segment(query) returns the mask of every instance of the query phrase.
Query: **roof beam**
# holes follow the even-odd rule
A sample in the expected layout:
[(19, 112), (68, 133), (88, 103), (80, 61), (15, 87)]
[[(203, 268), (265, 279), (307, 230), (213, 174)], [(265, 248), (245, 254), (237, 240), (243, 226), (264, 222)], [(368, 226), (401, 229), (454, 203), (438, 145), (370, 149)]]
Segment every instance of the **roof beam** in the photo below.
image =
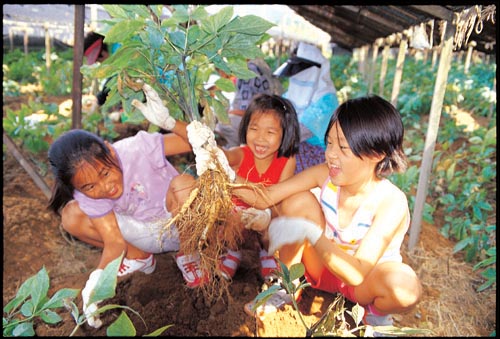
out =
[(411, 7), (433, 17), (434, 17), (451, 22), (452, 22), (454, 14), (454, 12), (445, 8), (445, 7), (437, 5), (413, 5), (409, 7)]

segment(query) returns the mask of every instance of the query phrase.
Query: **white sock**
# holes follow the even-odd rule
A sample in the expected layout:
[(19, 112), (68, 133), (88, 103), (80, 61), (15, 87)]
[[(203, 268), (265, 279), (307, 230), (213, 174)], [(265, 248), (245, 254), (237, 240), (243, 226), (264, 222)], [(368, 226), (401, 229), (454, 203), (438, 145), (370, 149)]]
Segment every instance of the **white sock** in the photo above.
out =
[(229, 254), (239, 259), (240, 261), (242, 255), (240, 250), (236, 250), (236, 251), (230, 249), (226, 252)]

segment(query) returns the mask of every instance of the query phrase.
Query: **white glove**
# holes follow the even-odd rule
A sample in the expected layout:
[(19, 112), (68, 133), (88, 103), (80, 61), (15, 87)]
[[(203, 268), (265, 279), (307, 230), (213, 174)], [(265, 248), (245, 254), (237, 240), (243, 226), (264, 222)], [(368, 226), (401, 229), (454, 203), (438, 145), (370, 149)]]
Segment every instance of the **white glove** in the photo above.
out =
[(207, 150), (203, 148), (199, 147), (200, 148), (193, 148), (193, 151), (195, 155), (195, 161), (196, 165), (197, 175), (200, 176), (207, 170), (208, 170), (210, 165), (215, 169), (215, 165), (212, 159), (212, 154)]
[(306, 219), (302, 218), (278, 217), (272, 220), (270, 224), (268, 233), (269, 235), (269, 251), (270, 255), (280, 248), (285, 245), (297, 243), (303, 243), (306, 239), (313, 246), (317, 243), (323, 231), (318, 225)]
[(90, 275), (83, 290), (82, 289), (83, 309), (88, 323), (91, 327), (98, 328), (102, 326), (102, 321), (100, 320), (98, 315), (89, 316), (98, 309), (97, 304), (98, 306), (99, 302), (97, 302), (87, 305), (90, 298), (90, 296), (94, 289), (98, 281), (100, 276), (103, 271), (102, 269), (95, 269)]
[(218, 147), (215, 140), (215, 136), (212, 130), (208, 126), (197, 120), (194, 120), (188, 124), (186, 128), (189, 142), (192, 145), (193, 149), (199, 148), (206, 145), (209, 145), (213, 147)]
[(172, 130), (176, 124), (176, 120), (170, 116), (168, 108), (164, 106), (161, 99), (156, 91), (152, 87), (145, 83), (142, 88), (146, 97), (146, 104), (143, 103), (136, 99), (133, 100), (131, 104), (135, 107), (139, 109), (146, 118), (150, 122), (166, 130)]
[(200, 176), (208, 169), (215, 170), (216, 166), (215, 161), (212, 154), (214, 153), (223, 169), (228, 176), (230, 181), (234, 183), (235, 177), (235, 172), (229, 165), (227, 158), (222, 150), (216, 146), (214, 147), (210, 145), (205, 145), (205, 147), (200, 147), (194, 148), (193, 146), (193, 151), (195, 155), (195, 159), (197, 172), (197, 175)]
[(217, 145), (213, 131), (207, 126), (198, 120), (194, 120), (186, 126), (188, 140), (192, 147), (195, 154), (196, 167), (198, 176), (202, 175), (207, 169), (215, 170), (216, 166), (211, 154), (214, 153), (232, 183), (235, 179), (235, 172), (229, 165), (227, 158), (222, 150)]
[(271, 220), (271, 210), (268, 208), (264, 210), (261, 210), (250, 207), (242, 210), (241, 217), (241, 221), (246, 229), (249, 229), (257, 231), (263, 231), (267, 229)]

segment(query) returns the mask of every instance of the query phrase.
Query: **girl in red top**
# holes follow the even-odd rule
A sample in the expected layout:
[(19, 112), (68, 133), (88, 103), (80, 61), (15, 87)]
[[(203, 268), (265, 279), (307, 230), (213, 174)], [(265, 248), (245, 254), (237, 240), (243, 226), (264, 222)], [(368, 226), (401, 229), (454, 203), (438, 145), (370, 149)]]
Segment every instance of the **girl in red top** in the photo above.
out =
[[(237, 175), (251, 182), (272, 185), (291, 177), (294, 173), (296, 166), (295, 154), (297, 153), (300, 140), (300, 129), (296, 112), (291, 102), (277, 95), (263, 94), (257, 94), (252, 100), (245, 112), (239, 126), (239, 133), (240, 145), (227, 150), (223, 150), (228, 160), (229, 165), (233, 168)], [(232, 279), (241, 261), (241, 250), (237, 249), (231, 249), (221, 258), (220, 269), (223, 276), (228, 280)], [(267, 253), (267, 247), (259, 237), (260, 248), (261, 274), (264, 279), (269, 278), (273, 270), (277, 268), (277, 264), (274, 258)], [(235, 197), (235, 205), (243, 209), (250, 208), (247, 204)], [(254, 212), (258, 213), (268, 213), (270, 218), (270, 210)]]

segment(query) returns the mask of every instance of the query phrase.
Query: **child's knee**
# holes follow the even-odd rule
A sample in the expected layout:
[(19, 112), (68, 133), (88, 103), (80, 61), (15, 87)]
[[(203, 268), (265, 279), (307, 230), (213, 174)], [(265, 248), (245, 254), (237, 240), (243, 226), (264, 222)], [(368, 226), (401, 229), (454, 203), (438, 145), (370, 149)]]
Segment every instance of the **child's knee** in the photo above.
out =
[(63, 229), (69, 233), (73, 234), (77, 233), (77, 228), (80, 223), (82, 219), (85, 215), (84, 214), (79, 207), (78, 203), (74, 199), (65, 205), (61, 212), (61, 221)]
[(396, 297), (399, 301), (402, 308), (407, 309), (411, 309), (418, 303), (421, 298), (422, 292), (422, 287), (420, 281), (412, 268), (403, 263), (401, 273), (398, 279), (398, 286), (395, 290)]
[(283, 215), (290, 216), (303, 217), (318, 223), (321, 223), (322, 219), (322, 213), (321, 208), (315, 196), (310, 192), (302, 192), (293, 195), (283, 201), (281, 205), (281, 211)]
[(181, 192), (186, 191), (190, 192), (194, 186), (196, 182), (195, 178), (191, 175), (187, 174), (184, 173), (177, 176), (172, 179), (170, 183), (169, 189), (172, 193), (176, 194)]

